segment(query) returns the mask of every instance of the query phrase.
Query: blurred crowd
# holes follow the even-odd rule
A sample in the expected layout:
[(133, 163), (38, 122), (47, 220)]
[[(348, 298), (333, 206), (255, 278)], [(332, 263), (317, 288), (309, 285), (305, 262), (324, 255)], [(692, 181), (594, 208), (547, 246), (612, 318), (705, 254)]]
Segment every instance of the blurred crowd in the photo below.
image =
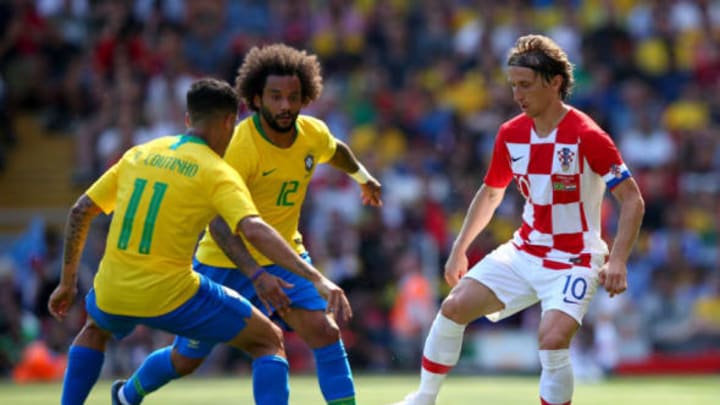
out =
[[(326, 120), (334, 136), (348, 143), (383, 184), (385, 205), (380, 209), (360, 207), (358, 187), (349, 177), (328, 168), (317, 169), (300, 224), (315, 263), (348, 291), (356, 315), (343, 333), (355, 370), (417, 369), (424, 335), (446, 290), (441, 269), (472, 197), (482, 181), (499, 123), (519, 113), (503, 73), (505, 55), (520, 34), (543, 33), (558, 41), (575, 64), (576, 87), (568, 102), (590, 114), (614, 139), (644, 193), (646, 213), (640, 238), (629, 264), (629, 291), (616, 299), (599, 292), (586, 319), (575, 349), (586, 362), (607, 373), (624, 361), (642, 359), (654, 353), (698, 353), (720, 349), (720, 269), (718, 265), (720, 203), (720, 3), (707, 0), (564, 0), (360, 0), (351, 2), (340, 0), (16, 0), (0, 2), (0, 164), (22, 136), (14, 131), (11, 117), (30, 110), (49, 132), (74, 137), (77, 151), (72, 182), (86, 186), (131, 145), (159, 136), (183, 132), (184, 93), (195, 78), (210, 75), (234, 82), (235, 69), (251, 46), (281, 41), (317, 54), (322, 62), (325, 87), (321, 98), (303, 111)], [(46, 343), (51, 355), (60, 356), (81, 325), (84, 316), (81, 304), (63, 325), (49, 319), (44, 303), (59, 277), (62, 235), (39, 220), (8, 246), (9, 255), (0, 261), (0, 372), (7, 375), (22, 358), (22, 348), (37, 339)], [(520, 222), (522, 199), (512, 184), (490, 227), (474, 242), (472, 263), (509, 237)], [(167, 342), (170, 336), (142, 329), (109, 350), (108, 373), (126, 374), (151, 349)], [(88, 290), (101, 253), (108, 220), (95, 221), (85, 254), (81, 293)], [(481, 319), (470, 326), (470, 333), (496, 328), (535, 331), (538, 311), (529, 311), (495, 326)], [(217, 348), (205, 372), (249, 367), (240, 354)], [(291, 333), (286, 341), (292, 366), (299, 371), (313, 366), (306, 350)], [(616, 227), (617, 209), (609, 195), (604, 208), (603, 229), (610, 243)]]

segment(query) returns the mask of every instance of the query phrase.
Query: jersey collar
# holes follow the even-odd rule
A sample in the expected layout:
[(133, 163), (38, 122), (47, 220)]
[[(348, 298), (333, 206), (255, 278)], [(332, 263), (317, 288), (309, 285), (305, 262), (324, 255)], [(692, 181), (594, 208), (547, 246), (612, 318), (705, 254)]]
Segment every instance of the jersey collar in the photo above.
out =
[(205, 145), (208, 145), (206, 141), (203, 139), (194, 135), (186, 134), (178, 135), (178, 140), (173, 144), (170, 147), (171, 150), (175, 150), (185, 143), (193, 143)]

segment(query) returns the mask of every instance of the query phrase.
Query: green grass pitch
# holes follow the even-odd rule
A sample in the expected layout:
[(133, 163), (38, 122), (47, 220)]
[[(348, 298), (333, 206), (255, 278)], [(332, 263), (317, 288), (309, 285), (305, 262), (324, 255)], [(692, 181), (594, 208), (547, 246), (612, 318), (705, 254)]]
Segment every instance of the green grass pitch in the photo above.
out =
[[(616, 378), (593, 384), (577, 384), (573, 404), (580, 405), (632, 404), (637, 405), (677, 404), (688, 405), (720, 405), (720, 375), (711, 376), (635, 377)], [(451, 376), (445, 384), (437, 405), (470, 404), (492, 405), (537, 404), (537, 377)], [(235, 378), (188, 378), (174, 382), (148, 397), (143, 404), (151, 405), (230, 404), (252, 404), (250, 376), (243, 375)], [(373, 374), (356, 376), (357, 399), (359, 405), (378, 405), (391, 403), (400, 399), (416, 386), (417, 376)], [(30, 405), (59, 404), (61, 384), (14, 385), (7, 381), (0, 382), (0, 405)], [(292, 375), (291, 380), (291, 405), (324, 404), (314, 376), (304, 376)], [(102, 381), (95, 386), (86, 404), (91, 405), (109, 404), (109, 381)]]

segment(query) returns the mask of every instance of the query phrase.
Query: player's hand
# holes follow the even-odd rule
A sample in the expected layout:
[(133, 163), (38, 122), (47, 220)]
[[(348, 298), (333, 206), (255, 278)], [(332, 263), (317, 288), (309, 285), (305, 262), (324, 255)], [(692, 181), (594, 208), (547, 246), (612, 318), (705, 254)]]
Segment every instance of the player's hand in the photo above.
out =
[(627, 287), (627, 270), (626, 263), (621, 261), (609, 261), (602, 266), (599, 272), (599, 282), (609, 294), (611, 298), (626, 291)]
[(289, 283), (282, 279), (271, 274), (264, 270), (252, 283), (260, 300), (266, 308), (268, 313), (272, 312), (273, 307), (280, 315), (286, 315), (290, 308), (291, 301), (283, 289), (286, 288), (291, 288), (295, 285)]
[(73, 284), (72, 286), (61, 284), (59, 284), (50, 296), (48, 303), (48, 310), (53, 317), (59, 321), (62, 321), (67, 315), (77, 293), (77, 286)]
[(465, 254), (452, 250), (448, 259), (445, 265), (444, 276), (447, 283), (452, 287), (458, 284), (459, 280), (467, 273), (469, 263)]
[(341, 288), (324, 276), (321, 279), (313, 283), (319, 292), (328, 302), (327, 312), (333, 314), (336, 320), (341, 323), (347, 322), (352, 316), (352, 310), (348, 300), (342, 288)]
[(375, 207), (379, 207), (383, 205), (381, 198), (381, 184), (375, 178), (371, 177), (366, 183), (360, 184), (361, 192), (361, 196), (363, 205), (370, 205)]

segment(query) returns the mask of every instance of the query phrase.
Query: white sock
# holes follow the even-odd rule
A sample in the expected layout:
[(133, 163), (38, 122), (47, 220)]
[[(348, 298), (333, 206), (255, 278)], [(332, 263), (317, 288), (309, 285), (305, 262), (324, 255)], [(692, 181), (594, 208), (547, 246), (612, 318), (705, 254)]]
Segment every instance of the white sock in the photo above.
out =
[(421, 370), (421, 380), (418, 392), (423, 395), (430, 395), (434, 398), (438, 395), (441, 385), (447, 374), (450, 370), (458, 361), (462, 345), (463, 336), (466, 326), (457, 323), (447, 318), (440, 311), (433, 322), (433, 323), (425, 343), (423, 355), (423, 366)]
[(572, 400), (574, 382), (572, 368), (568, 349), (562, 349), (560, 350), (540, 350), (539, 354), (542, 370), (540, 380), (540, 397), (546, 402), (552, 404), (565, 404)]

